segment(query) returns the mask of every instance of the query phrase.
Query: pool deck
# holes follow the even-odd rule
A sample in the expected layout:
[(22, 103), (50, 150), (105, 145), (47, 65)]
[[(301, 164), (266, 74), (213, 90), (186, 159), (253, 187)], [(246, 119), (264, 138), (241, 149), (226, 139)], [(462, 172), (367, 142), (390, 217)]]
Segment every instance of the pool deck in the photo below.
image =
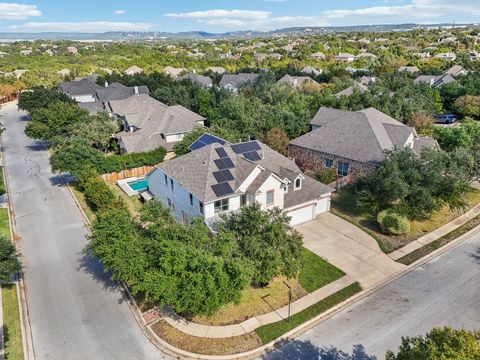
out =
[(117, 185), (130, 197), (131, 196), (137, 195), (142, 191), (138, 191), (131, 188), (128, 184), (128, 183), (140, 180), (143, 178), (131, 177), (129, 178), (128, 178), (120, 180), (117, 181)]

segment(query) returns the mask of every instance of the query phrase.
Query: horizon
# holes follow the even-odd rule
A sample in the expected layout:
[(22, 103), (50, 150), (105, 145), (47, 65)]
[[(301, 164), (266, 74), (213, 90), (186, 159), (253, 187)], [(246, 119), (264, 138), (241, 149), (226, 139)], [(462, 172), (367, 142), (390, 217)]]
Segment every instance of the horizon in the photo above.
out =
[(97, 2), (86, 0), (81, 3), (58, 3), (53, 0), (27, 0), (19, 2), (0, 2), (0, 33), (100, 33), (120, 31), (131, 32), (203, 32), (218, 34), (229, 32), (252, 31), (268, 32), (287, 28), (364, 26), (413, 24), (418, 25), (453, 24), (478, 24), (480, 20), (480, 8), (475, 0), (464, 0), (453, 2), (446, 0), (344, 0), (320, 2), (313, 0), (265, 0), (261, 1), (213, 0), (204, 1), (200, 4), (190, 0), (179, 2), (167, 1), (163, 3), (144, 1), (144, 7), (130, 0), (125, 0), (120, 3), (112, 0)]

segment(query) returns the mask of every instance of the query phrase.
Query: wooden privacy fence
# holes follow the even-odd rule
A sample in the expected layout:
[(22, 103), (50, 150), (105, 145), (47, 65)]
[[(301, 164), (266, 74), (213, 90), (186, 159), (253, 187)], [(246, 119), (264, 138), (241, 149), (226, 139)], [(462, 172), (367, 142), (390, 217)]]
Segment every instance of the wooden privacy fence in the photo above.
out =
[(18, 93), (14, 93), (16, 94), (12, 94), (5, 96), (0, 95), (0, 104), (4, 104), (11, 101), (17, 100), (19, 95)]
[(155, 167), (153, 166), (143, 166), (141, 167), (123, 170), (119, 172), (114, 172), (100, 175), (102, 179), (107, 182), (114, 183), (119, 180), (121, 180), (132, 177), (142, 177), (144, 176)]

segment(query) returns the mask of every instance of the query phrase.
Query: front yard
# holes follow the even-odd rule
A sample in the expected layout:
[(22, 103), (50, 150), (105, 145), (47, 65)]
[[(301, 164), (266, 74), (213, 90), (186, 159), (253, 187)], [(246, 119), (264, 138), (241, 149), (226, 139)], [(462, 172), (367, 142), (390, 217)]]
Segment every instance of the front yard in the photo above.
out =
[(284, 281), (292, 288), (292, 302), (340, 278), (345, 275), (342, 271), (303, 247), (303, 255), (302, 266), (299, 273), (298, 279), (290, 279), (288, 280), (284, 277), (279, 277), (270, 282), (268, 286), (261, 288), (249, 287), (243, 291), (241, 301), (237, 304), (231, 303), (224, 306), (215, 314), (211, 317), (203, 316), (196, 316), (191, 320), (196, 323), (208, 325), (228, 325), (238, 323), (255, 316), (270, 312), (283, 306), (288, 304), (288, 289)]
[[(389, 253), (448, 223), (464, 213), (461, 211), (451, 211), (447, 206), (435, 213), (428, 219), (421, 221), (410, 221), (411, 230), (407, 235), (391, 236), (382, 233), (376, 220), (376, 216), (367, 209), (357, 204), (357, 194), (353, 188), (346, 188), (333, 195), (331, 205), (331, 212), (360, 227), (376, 239), (380, 247), (385, 253)], [(466, 194), (467, 210), (471, 208), (480, 202), (480, 191), (473, 189)]]

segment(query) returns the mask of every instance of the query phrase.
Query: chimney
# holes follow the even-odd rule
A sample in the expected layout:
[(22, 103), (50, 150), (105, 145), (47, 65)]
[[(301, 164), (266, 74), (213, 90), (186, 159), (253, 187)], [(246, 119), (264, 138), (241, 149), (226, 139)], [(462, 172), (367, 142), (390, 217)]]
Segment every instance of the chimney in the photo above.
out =
[(138, 86), (134, 86), (134, 91), (135, 95), (139, 96), (137, 95), (139, 95), (139, 91)]
[(108, 81), (107, 82), (106, 80), (104, 85), (106, 89), (109, 85), (108, 82)]

